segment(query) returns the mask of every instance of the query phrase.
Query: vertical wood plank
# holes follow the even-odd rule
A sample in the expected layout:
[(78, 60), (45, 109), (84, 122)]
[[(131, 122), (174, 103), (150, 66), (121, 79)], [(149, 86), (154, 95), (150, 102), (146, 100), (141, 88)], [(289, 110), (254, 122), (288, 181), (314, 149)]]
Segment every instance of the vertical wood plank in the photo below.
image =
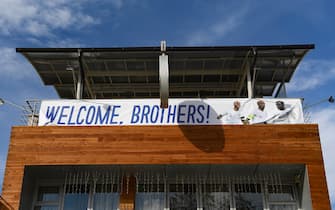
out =
[(120, 207), (119, 205), (120, 210), (134, 210), (136, 190), (135, 188), (136, 186), (136, 180), (134, 176), (124, 176), (123, 180), (122, 181), (123, 183), (122, 188), (122, 192), (120, 196)]

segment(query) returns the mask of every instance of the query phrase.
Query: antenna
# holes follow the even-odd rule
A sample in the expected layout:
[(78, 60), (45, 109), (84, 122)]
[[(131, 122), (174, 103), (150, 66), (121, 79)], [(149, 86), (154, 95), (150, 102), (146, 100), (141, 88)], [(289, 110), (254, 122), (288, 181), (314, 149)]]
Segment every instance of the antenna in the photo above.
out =
[(26, 101), (27, 105), (28, 106), (22, 106), (10, 101), (6, 100), (5, 100), (2, 98), (0, 98), (0, 105), (8, 104), (16, 108), (21, 110), (23, 113), (23, 118), (21, 118), (21, 121), (26, 124), (30, 126), (33, 126), (38, 124), (38, 112), (40, 101), (38, 100), (32, 100)]

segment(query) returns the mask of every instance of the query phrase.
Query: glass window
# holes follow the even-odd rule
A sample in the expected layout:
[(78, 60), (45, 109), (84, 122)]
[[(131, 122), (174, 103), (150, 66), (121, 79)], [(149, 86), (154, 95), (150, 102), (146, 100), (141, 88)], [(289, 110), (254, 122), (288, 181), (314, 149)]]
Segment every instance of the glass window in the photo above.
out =
[(205, 184), (207, 185), (202, 185), (202, 191), (205, 193), (202, 193), (203, 207), (204, 210), (229, 210), (230, 208), (230, 196), (229, 189), (227, 184)]
[(39, 186), (38, 189), (37, 200), (35, 204), (34, 210), (57, 210), (59, 209), (60, 191), (60, 187), (58, 186)]
[(98, 184), (96, 187), (93, 199), (93, 209), (96, 210), (117, 210), (119, 205), (120, 194), (117, 191), (117, 186), (115, 183), (114, 185), (110, 184)]
[(148, 193), (140, 192), (136, 194), (135, 206), (135, 210), (163, 210), (165, 206), (164, 197), (164, 193), (156, 192), (150, 192)]
[(293, 185), (268, 185), (268, 190), (269, 204), (270, 210), (296, 210), (297, 206), (295, 202), (294, 192), (294, 188)]
[(50, 201), (58, 201), (59, 199), (59, 187), (51, 186), (52, 187), (48, 186), (49, 187), (41, 186), (43, 187), (39, 187), (38, 192), (38, 197), (37, 201), (41, 202)]
[(260, 184), (235, 184), (235, 195), (236, 209), (239, 210), (263, 210), (263, 199), (261, 191), (261, 187)]
[(293, 187), (290, 185), (268, 185), (269, 199), (269, 201), (293, 201), (295, 200), (293, 191)]
[(64, 205), (63, 209), (66, 210), (87, 210), (88, 202), (88, 194), (66, 194), (64, 198)]
[(88, 206), (89, 190), (89, 186), (87, 185), (67, 185), (66, 188), (66, 192), (64, 196), (64, 203), (63, 210), (87, 210)]
[(135, 210), (163, 210), (165, 207), (165, 201), (164, 184), (158, 184), (160, 185), (154, 184), (146, 185), (142, 184), (138, 184), (138, 192), (136, 193), (135, 204)]
[(197, 209), (196, 190), (196, 185), (194, 184), (171, 184), (170, 186), (169, 199), (170, 206), (170, 210), (195, 210)]
[(270, 210), (295, 210), (297, 209), (295, 204), (270, 204)]
[(37, 206), (33, 209), (36, 210), (58, 210), (58, 206), (47, 205), (45, 206)]

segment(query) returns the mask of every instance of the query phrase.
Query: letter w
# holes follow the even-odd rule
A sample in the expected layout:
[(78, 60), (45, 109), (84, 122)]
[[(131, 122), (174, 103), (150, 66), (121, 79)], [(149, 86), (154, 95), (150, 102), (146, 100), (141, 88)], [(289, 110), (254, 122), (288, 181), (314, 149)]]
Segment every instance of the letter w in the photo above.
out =
[(59, 111), (60, 107), (61, 106), (57, 106), (57, 107), (55, 110), (55, 106), (52, 106), (50, 111), (50, 107), (48, 106), (46, 114), (46, 118), (49, 119), (49, 122), (53, 122), (55, 119)]

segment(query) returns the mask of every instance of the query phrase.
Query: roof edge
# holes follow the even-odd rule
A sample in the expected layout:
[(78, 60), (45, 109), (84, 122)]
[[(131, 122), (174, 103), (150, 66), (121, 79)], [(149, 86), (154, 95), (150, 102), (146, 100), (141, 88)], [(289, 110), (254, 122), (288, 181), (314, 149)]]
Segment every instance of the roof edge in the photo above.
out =
[[(167, 51), (198, 51), (205, 50), (203, 51), (211, 50), (209, 51), (240, 50), (250, 50), (254, 49), (259, 50), (265, 50), (288, 49), (314, 49), (316, 45), (312, 44), (298, 44), (296, 45), (261, 45), (239, 46), (191, 46), (193, 47), (185, 46), (173, 46), (167, 47)], [(109, 52), (118, 51), (160, 51), (160, 47), (126, 47), (118, 48), (120, 47), (112, 48), (16, 48), (16, 52), (23, 53), (30, 52), (43, 53), (43, 52), (47, 53), (68, 52), (68, 53), (81, 51), (84, 52), (106, 52), (111, 51)]]

